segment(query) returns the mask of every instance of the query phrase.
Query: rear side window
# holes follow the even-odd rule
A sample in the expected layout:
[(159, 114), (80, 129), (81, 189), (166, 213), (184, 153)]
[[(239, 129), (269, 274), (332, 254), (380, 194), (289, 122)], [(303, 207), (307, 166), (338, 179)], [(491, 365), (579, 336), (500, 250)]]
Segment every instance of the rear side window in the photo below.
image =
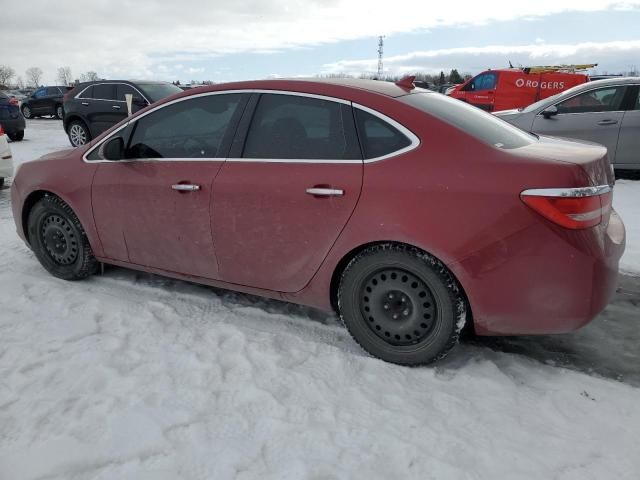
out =
[(56, 96), (60, 95), (60, 90), (56, 87), (47, 87), (46, 92), (47, 95), (50, 96)]
[(400, 97), (399, 100), (433, 116), (465, 132), (483, 142), (501, 149), (512, 149), (528, 145), (536, 141), (536, 137), (492, 115), (464, 102), (441, 95), (430, 93), (417, 93)]
[(255, 112), (246, 139), (243, 157), (261, 159), (314, 159), (341, 160), (360, 159), (350, 106), (327, 100), (300, 96), (276, 94), (262, 94)]
[(162, 108), (141, 118), (137, 122), (126, 152), (126, 158), (217, 158), (221, 155), (219, 151), (228, 128), (242, 98), (242, 94), (224, 94), (220, 95), (211, 95), (182, 101)]
[(385, 156), (409, 146), (412, 142), (408, 138), (397, 129), (385, 121), (380, 118), (358, 108), (355, 109), (357, 121), (358, 131), (365, 159), (371, 159)]
[(557, 104), (558, 113), (583, 113), (598, 112), (617, 111), (621, 110), (622, 102), (624, 98), (626, 89), (623, 85), (616, 87), (609, 87), (589, 91), (573, 97)]
[(115, 84), (97, 84), (93, 86), (92, 98), (96, 99), (107, 100), (116, 100), (116, 91)]

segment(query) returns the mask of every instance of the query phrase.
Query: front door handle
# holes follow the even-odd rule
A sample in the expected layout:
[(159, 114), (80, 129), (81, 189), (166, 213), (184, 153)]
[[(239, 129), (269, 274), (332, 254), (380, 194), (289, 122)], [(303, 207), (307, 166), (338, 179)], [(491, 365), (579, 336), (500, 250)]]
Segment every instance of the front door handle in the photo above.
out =
[(306, 193), (315, 196), (343, 196), (345, 192), (341, 189), (327, 188), (316, 187), (306, 189)]
[(171, 186), (172, 189), (178, 191), (196, 191), (200, 190), (200, 186), (199, 185), (191, 184), (175, 184)]
[(118, 105), (112, 105), (112, 108), (115, 109), (119, 109), (122, 108)]
[(90, 104), (87, 102), (82, 102), (80, 103), (84, 106), (88, 106)]
[(618, 121), (616, 120), (610, 119), (607, 119), (600, 121), (596, 124), (603, 126), (610, 125), (614, 125), (618, 123)]

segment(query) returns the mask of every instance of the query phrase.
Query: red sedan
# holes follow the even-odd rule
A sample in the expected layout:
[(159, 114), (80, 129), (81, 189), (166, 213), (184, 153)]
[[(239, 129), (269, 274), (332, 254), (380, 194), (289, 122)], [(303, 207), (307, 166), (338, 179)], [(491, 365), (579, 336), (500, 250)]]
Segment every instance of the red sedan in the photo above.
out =
[(416, 88), (407, 80), (394, 84), (362, 79), (244, 81), (187, 91), (142, 110), (83, 147), (48, 155), (20, 167), (11, 190), (16, 229), (51, 275), (72, 281), (95, 273), (102, 262), (336, 311), (354, 338), (369, 353), (390, 362), (414, 365), (441, 359), (455, 344), (466, 320), (481, 335), (541, 334), (572, 331), (589, 322), (605, 307), (614, 290), (625, 237), (623, 224), (611, 206), (614, 178), (603, 146), (533, 136), (462, 102)]

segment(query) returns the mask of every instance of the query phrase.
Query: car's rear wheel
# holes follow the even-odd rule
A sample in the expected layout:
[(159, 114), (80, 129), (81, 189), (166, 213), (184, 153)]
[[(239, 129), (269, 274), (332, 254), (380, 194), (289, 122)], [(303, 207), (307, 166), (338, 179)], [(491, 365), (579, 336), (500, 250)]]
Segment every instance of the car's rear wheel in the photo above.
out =
[(29, 119), (33, 118), (33, 114), (29, 106), (22, 106), (22, 112), (23, 116), (27, 119)]
[(338, 306), (341, 319), (355, 340), (368, 352), (374, 356), (389, 362), (407, 365), (427, 364), (444, 357), (457, 342), (466, 317), (466, 306), (459, 284), (442, 262), (416, 248), (395, 244), (381, 244), (367, 248), (352, 259), (342, 274), (338, 292)]
[(68, 131), (68, 136), (71, 144), (75, 147), (81, 146), (87, 144), (91, 139), (90, 133), (86, 125), (82, 121), (78, 120), (74, 120), (69, 124)]
[(56, 117), (61, 120), (64, 118), (64, 110), (62, 105), (57, 105), (56, 108)]
[(66, 203), (56, 196), (48, 195), (38, 201), (30, 212), (28, 220), (28, 235), (30, 243), (36, 256), (44, 268), (53, 275), (59, 278), (67, 280), (77, 280), (82, 279), (96, 272), (99, 265), (93, 254), (92, 250), (81, 223), (73, 211)]
[(8, 135), (11, 140), (14, 141), (22, 141), (24, 137), (24, 130), (16, 132)]

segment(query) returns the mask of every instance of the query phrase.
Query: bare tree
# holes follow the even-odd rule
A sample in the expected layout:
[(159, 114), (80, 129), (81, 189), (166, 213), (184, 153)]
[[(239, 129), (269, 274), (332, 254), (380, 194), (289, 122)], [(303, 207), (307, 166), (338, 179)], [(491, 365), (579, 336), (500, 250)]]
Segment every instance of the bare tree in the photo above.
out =
[(32, 86), (37, 88), (40, 84), (41, 79), (44, 72), (38, 67), (30, 67), (25, 71), (25, 75), (28, 83)]
[(64, 86), (70, 85), (73, 80), (71, 71), (70, 67), (66, 66), (67, 67), (59, 67), (57, 71), (57, 79), (59, 83), (60, 81), (60, 85), (66, 85)]
[(0, 85), (8, 85), (8, 83), (15, 75), (15, 70), (9, 66), (5, 65), (0, 65)]
[(25, 84), (22, 77), (20, 76), (18, 76), (16, 82), (16, 84), (17, 88), (21, 90), (25, 88)]
[(87, 72), (80, 75), (80, 79), (82, 82), (99, 80), (99, 78), (98, 74), (94, 71), (87, 71)]

